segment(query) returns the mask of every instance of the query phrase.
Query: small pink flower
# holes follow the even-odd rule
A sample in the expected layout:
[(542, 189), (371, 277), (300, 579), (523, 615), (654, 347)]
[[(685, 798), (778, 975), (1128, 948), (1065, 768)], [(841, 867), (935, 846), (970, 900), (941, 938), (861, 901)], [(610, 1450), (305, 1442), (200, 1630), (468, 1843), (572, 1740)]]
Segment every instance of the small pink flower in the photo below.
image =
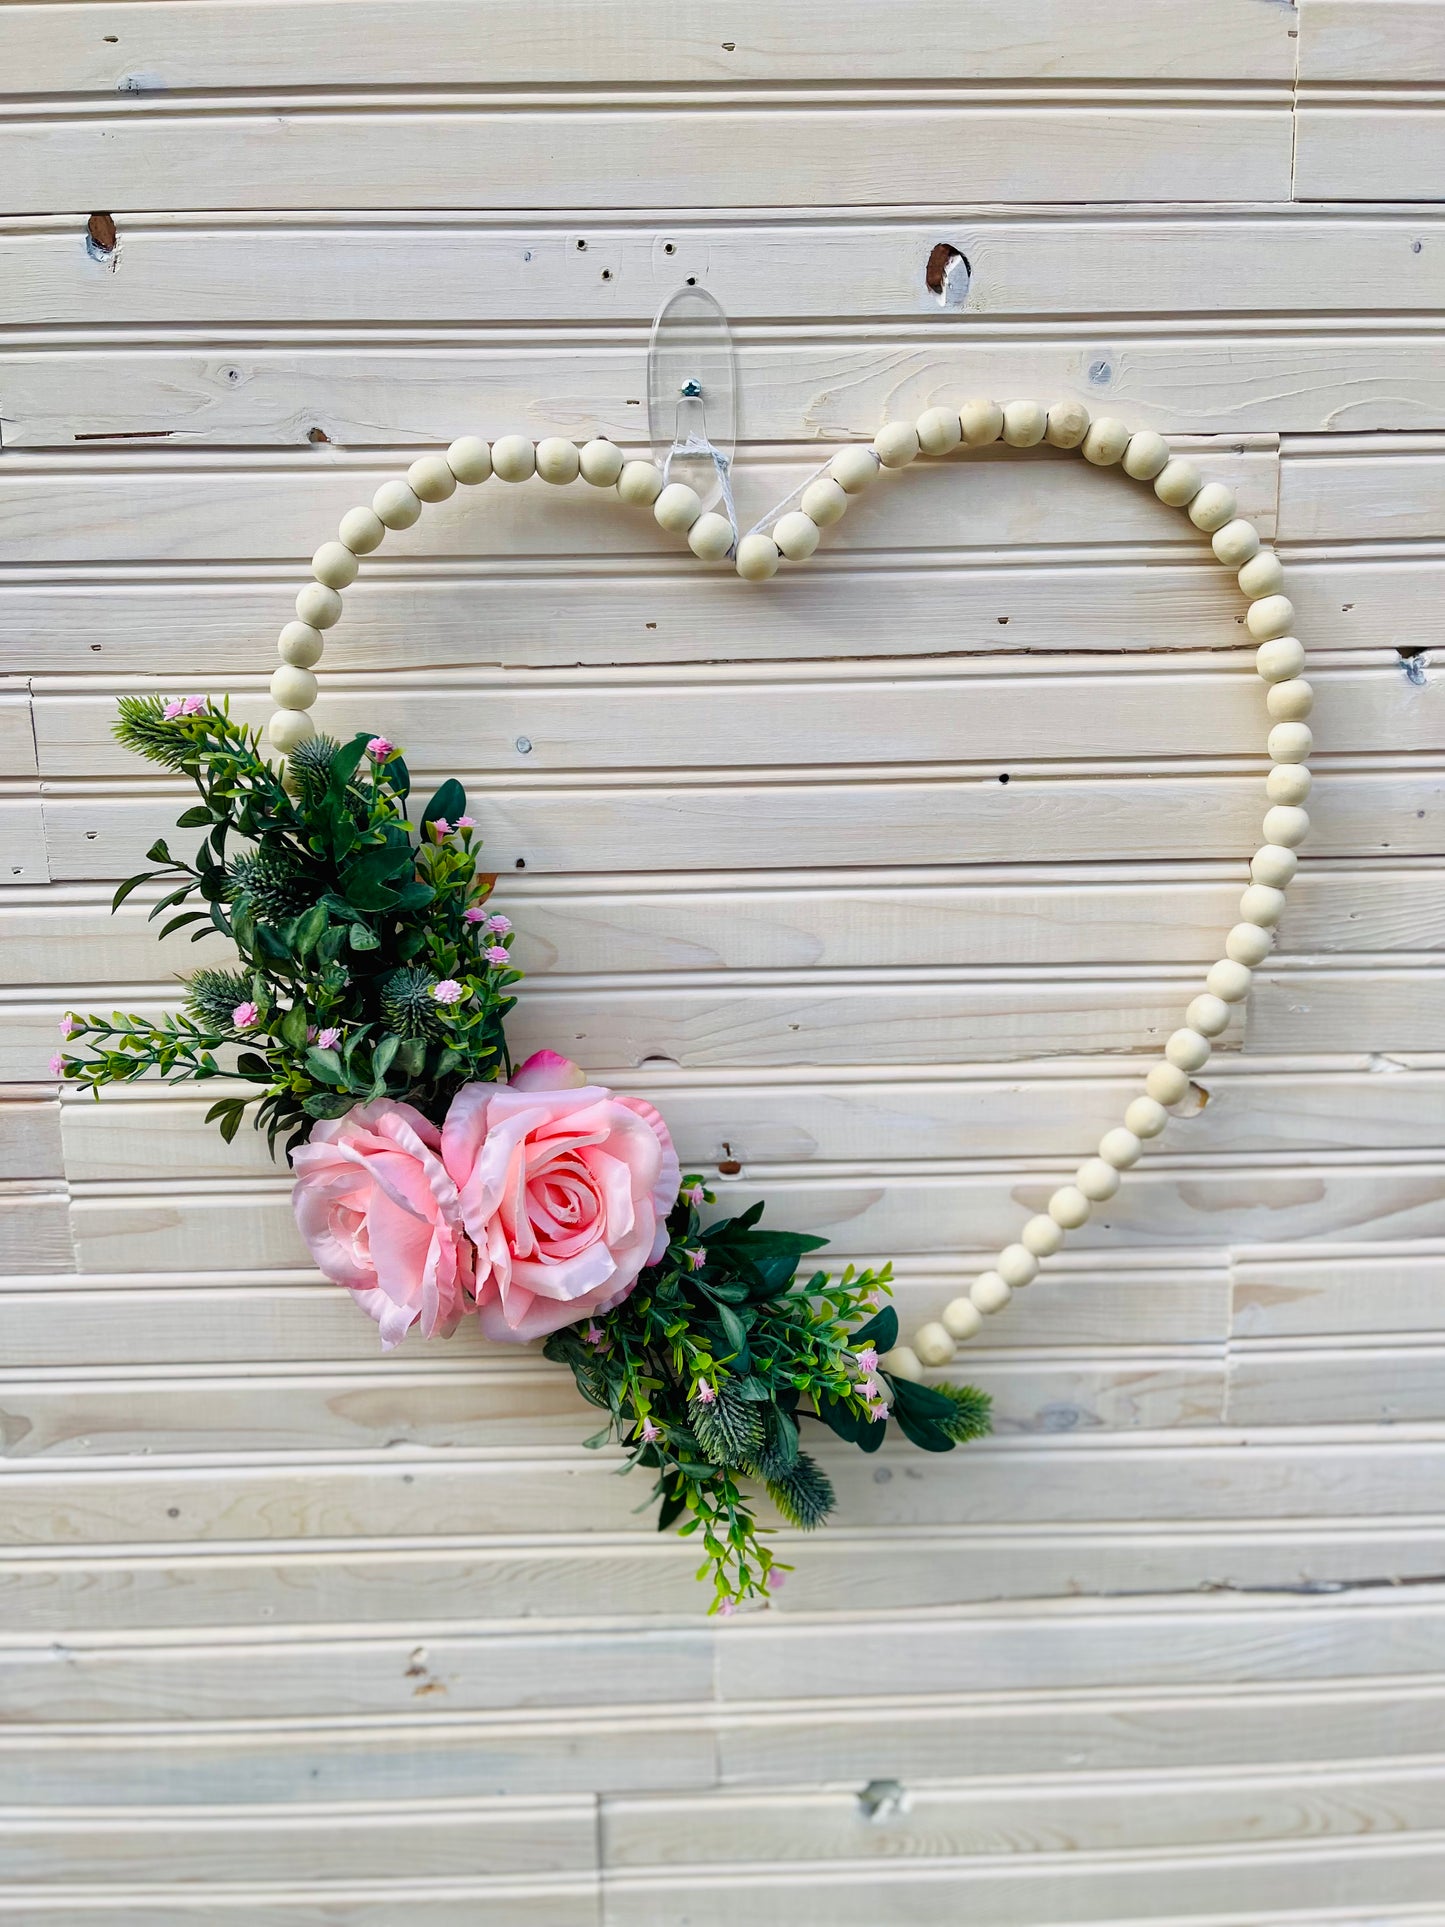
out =
[(700, 1379), (698, 1383), (695, 1395), (699, 1402), (705, 1405), (709, 1405), (716, 1402), (717, 1393), (706, 1379)]
[(505, 947), (500, 945), (487, 946), (483, 953), (485, 960), (496, 968), (505, 968), (510, 962), (509, 954)]
[(165, 705), (163, 711), (164, 720), (175, 720), (183, 714), (183, 703), (181, 699), (171, 698)]
[(705, 1247), (700, 1247), (690, 1251), (686, 1254), (689, 1267), (694, 1272), (701, 1270), (705, 1264), (707, 1255)]
[(378, 735), (370, 739), (366, 745), (366, 753), (373, 759), (379, 762), (387, 760), (394, 752), (394, 745), (383, 736)]
[(886, 1420), (889, 1415), (889, 1407), (885, 1404), (880, 1402), (867, 1407), (869, 1419), (875, 1422)]
[(53, 1054), (50, 1063), (50, 1071), (52, 1076), (61, 1077), (65, 1075), (64, 1059), (60, 1052)]
[(720, 1616), (727, 1617), (733, 1616), (736, 1610), (736, 1603), (731, 1599), (725, 1599), (718, 1608)]
[(683, 1195), (686, 1202), (694, 1208), (700, 1208), (706, 1201), (705, 1191), (701, 1184), (694, 1184), (685, 1191)]
[(861, 1383), (860, 1392), (865, 1399), (880, 1400), (884, 1398), (884, 1387), (878, 1379), (870, 1375)]
[(245, 1029), (255, 1026), (259, 1018), (259, 1010), (255, 1001), (244, 1001), (235, 1006), (231, 1014), (232, 1026), (237, 1029)]
[(781, 1589), (787, 1582), (787, 1573), (775, 1566), (768, 1571), (767, 1584), (770, 1590), (776, 1591)]
[(469, 924), (476, 924), (484, 921), (488, 917), (486, 912), (480, 905), (474, 905), (467, 908), (463, 914), (463, 921)]
[(67, 1012), (60, 1017), (58, 1025), (59, 1033), (63, 1040), (68, 1039), (74, 1032), (77, 1027), (76, 1021), (73, 1015)]
[(438, 817), (432, 820), (432, 826), (438, 841), (450, 834), (452, 827), (446, 819)]
[(432, 992), (434, 1000), (439, 1004), (446, 1006), (455, 1005), (461, 1001), (466, 993), (461, 983), (453, 979), (444, 979), (435, 986)]
[(341, 1030), (335, 1027), (326, 1027), (319, 1031), (316, 1041), (319, 1047), (327, 1049), (334, 1049), (341, 1040)]
[(601, 1346), (605, 1339), (605, 1332), (594, 1323), (590, 1323), (584, 1335), (585, 1341), (594, 1346)]
[(203, 713), (206, 707), (206, 699), (199, 696), (189, 696), (184, 701), (182, 707), (182, 714), (188, 717)]
[(511, 919), (502, 913), (493, 913), (486, 918), (486, 926), (488, 930), (500, 934), (509, 933), (513, 927)]
[(645, 1443), (654, 1443), (661, 1437), (661, 1430), (650, 1417), (643, 1420), (641, 1428), (641, 1437)]
[(455, 827), (459, 830), (463, 830), (470, 829), (475, 827), (475, 820), (468, 814), (463, 814), (457, 820)]
[(870, 1346), (854, 1354), (855, 1362), (860, 1372), (869, 1375), (873, 1374), (878, 1368), (880, 1362), (878, 1353), (875, 1348)]

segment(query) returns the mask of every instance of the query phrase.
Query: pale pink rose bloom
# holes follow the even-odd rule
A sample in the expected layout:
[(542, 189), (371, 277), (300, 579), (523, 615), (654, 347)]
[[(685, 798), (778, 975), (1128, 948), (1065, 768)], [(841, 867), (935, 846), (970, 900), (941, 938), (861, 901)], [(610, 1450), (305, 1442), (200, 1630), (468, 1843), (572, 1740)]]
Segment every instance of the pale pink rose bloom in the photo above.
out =
[(666, 1124), (650, 1103), (587, 1084), (579, 1067), (554, 1052), (539, 1052), (519, 1069), (510, 1087), (476, 1082), (457, 1092), (441, 1134), (444, 1163), (457, 1179), (463, 1222), (476, 1247), (476, 1299), (483, 1330), (492, 1340), (525, 1342), (616, 1306), (631, 1292), (641, 1270), (661, 1256), (667, 1245), (666, 1219), (681, 1182), (680, 1166)]
[(415, 1322), (424, 1336), (450, 1335), (468, 1309), (473, 1282), (473, 1252), (463, 1226), (457, 1187), (442, 1158), (442, 1135), (415, 1107), (382, 1099), (316, 1125), (310, 1139), (291, 1154), (298, 1176), (292, 1197), (298, 1225), (319, 1267), (328, 1277), (350, 1289), (357, 1303), (379, 1324), (384, 1350), (398, 1345)]

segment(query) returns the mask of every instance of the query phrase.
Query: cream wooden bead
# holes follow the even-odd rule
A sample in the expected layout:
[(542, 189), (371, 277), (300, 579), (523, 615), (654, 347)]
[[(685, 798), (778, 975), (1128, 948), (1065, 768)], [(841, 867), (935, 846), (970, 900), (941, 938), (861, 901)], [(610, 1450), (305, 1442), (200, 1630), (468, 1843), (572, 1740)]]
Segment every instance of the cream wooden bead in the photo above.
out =
[(1252, 969), (1266, 960), (1274, 944), (1271, 929), (1248, 922), (1241, 922), (1232, 927), (1226, 938), (1225, 949), (1227, 959)]
[(1158, 1136), (1168, 1124), (1168, 1114), (1163, 1105), (1151, 1096), (1143, 1095), (1132, 1100), (1125, 1111), (1124, 1126), (1138, 1138), (1147, 1139)]
[(457, 479), (446, 458), (434, 454), (418, 458), (408, 468), (406, 478), (408, 484), (419, 499), (426, 503), (438, 503), (449, 498), (457, 489)]
[(1250, 874), (1252, 882), (1278, 889), (1284, 889), (1296, 873), (1298, 860), (1294, 850), (1271, 842), (1256, 850), (1250, 862)]
[(661, 469), (650, 460), (639, 459), (625, 462), (615, 486), (620, 500), (629, 506), (650, 508), (662, 493), (663, 479)]
[(1301, 765), (1276, 764), (1270, 770), (1266, 779), (1266, 793), (1271, 804), (1300, 805), (1308, 798), (1312, 785), (1312, 775), (1308, 768)]
[(1098, 1155), (1107, 1164), (1118, 1170), (1130, 1169), (1139, 1159), (1142, 1154), (1143, 1145), (1137, 1134), (1127, 1127), (1116, 1127), (1103, 1135), (1098, 1146)]
[(1041, 1259), (1054, 1255), (1061, 1247), (1064, 1241), (1064, 1229), (1046, 1214), (1036, 1214), (1027, 1220), (1020, 1234), (1020, 1241), (1029, 1252)]
[(984, 446), (997, 441), (1001, 437), (1003, 426), (1003, 410), (995, 400), (982, 398), (970, 398), (960, 408), (960, 422), (964, 444), (970, 447)]
[(1093, 421), (1081, 445), (1081, 452), (1085, 460), (1096, 466), (1108, 466), (1120, 462), (1132, 438), (1131, 432), (1125, 424), (1115, 418), (1105, 416)]
[(1044, 440), (1047, 422), (1046, 410), (1038, 402), (1027, 400), (1014, 400), (1004, 404), (1002, 439), (1009, 447), (1024, 448), (1036, 446)]
[(688, 544), (693, 553), (704, 561), (718, 561), (727, 556), (734, 542), (734, 530), (726, 516), (715, 512), (708, 512), (699, 516), (688, 532)]
[(300, 668), (309, 669), (321, 658), (324, 648), (323, 636), (314, 626), (298, 621), (290, 621), (283, 627), (278, 638), (278, 653), (282, 661)]
[(892, 471), (909, 465), (920, 453), (919, 437), (913, 423), (905, 421), (895, 421), (884, 424), (875, 435), (873, 442), (874, 449), (882, 466)]
[(1075, 1183), (1079, 1191), (1091, 1202), (1105, 1202), (1116, 1194), (1120, 1186), (1121, 1180), (1119, 1172), (1099, 1157), (1085, 1160), (1075, 1173)]
[(993, 1315), (1003, 1310), (1012, 1298), (1012, 1290), (1004, 1279), (995, 1271), (986, 1271), (975, 1279), (969, 1290), (969, 1297), (977, 1309), (984, 1314)]
[(1091, 419), (1088, 410), (1076, 400), (1065, 400), (1053, 404), (1047, 409), (1045, 437), (1049, 444), (1064, 449), (1074, 449), (1081, 445), (1088, 431)]
[(527, 437), (514, 434), (501, 437), (492, 444), (492, 459), (493, 471), (497, 478), (508, 483), (519, 484), (531, 478), (536, 473), (536, 451), (534, 443)]
[(775, 575), (779, 567), (780, 553), (776, 545), (768, 535), (753, 533), (743, 537), (737, 546), (736, 571), (741, 578), (748, 581), (763, 581)]
[(1305, 678), (1297, 677), (1271, 685), (1266, 693), (1266, 706), (1271, 717), (1278, 721), (1289, 722), (1302, 721), (1312, 713), (1314, 696), (1313, 686)]
[(537, 475), (546, 483), (556, 486), (569, 485), (577, 479), (580, 471), (580, 454), (575, 442), (563, 437), (547, 437), (537, 443), (535, 459)]
[(891, 1375), (912, 1381), (921, 1380), (923, 1373), (922, 1363), (912, 1346), (905, 1344), (899, 1344), (883, 1355), (880, 1362)]
[(812, 518), (801, 511), (792, 511), (779, 518), (772, 530), (772, 539), (782, 555), (795, 562), (806, 561), (818, 548), (820, 532)]
[(1078, 1229), (1087, 1222), (1092, 1210), (1090, 1201), (1076, 1184), (1069, 1184), (1059, 1188), (1052, 1194), (1047, 1207), (1048, 1215), (1064, 1230)]
[(1230, 1020), (1230, 1010), (1224, 1000), (1207, 991), (1192, 999), (1185, 1013), (1187, 1026), (1207, 1039), (1223, 1034)]
[(934, 457), (946, 455), (959, 446), (962, 438), (961, 422), (957, 410), (934, 406), (920, 414), (917, 420), (916, 429), (921, 452)]
[(931, 1321), (919, 1327), (913, 1335), (913, 1347), (923, 1366), (937, 1367), (947, 1364), (953, 1357), (957, 1349), (955, 1339), (941, 1322)]
[(696, 491), (686, 483), (670, 483), (663, 488), (653, 505), (652, 513), (659, 526), (670, 533), (685, 534), (697, 520), (702, 512), (701, 500)]
[(357, 507), (350, 510), (342, 517), (338, 530), (339, 539), (353, 554), (359, 556), (371, 553), (381, 545), (386, 533), (385, 525), (371, 507)]
[(968, 1296), (960, 1296), (947, 1303), (941, 1313), (941, 1322), (956, 1341), (965, 1341), (974, 1336), (982, 1328), (983, 1316)]
[(806, 487), (800, 499), (800, 509), (820, 528), (830, 526), (841, 520), (848, 506), (848, 495), (832, 477), (823, 476), (816, 479)]
[(1019, 1241), (1004, 1247), (1000, 1253), (994, 1268), (1012, 1290), (1025, 1287), (1037, 1277), (1039, 1270), (1039, 1259)]
[(1312, 731), (1306, 723), (1297, 721), (1278, 722), (1270, 731), (1267, 740), (1267, 748), (1272, 761), (1279, 764), (1301, 764), (1306, 761), (1313, 747)]
[(1264, 682), (1272, 684), (1296, 678), (1305, 663), (1304, 647), (1294, 636), (1281, 636), (1262, 643), (1256, 651), (1256, 671)]
[(1165, 1046), (1165, 1060), (1180, 1071), (1191, 1074), (1205, 1066), (1211, 1054), (1211, 1046), (1207, 1037), (1187, 1025), (1172, 1033)]
[(1155, 431), (1142, 430), (1131, 436), (1121, 459), (1123, 470), (1133, 479), (1152, 482), (1171, 459), (1171, 450), (1164, 438)]
[(338, 622), (342, 613), (342, 599), (336, 590), (314, 581), (304, 585), (295, 597), (296, 614), (300, 621), (318, 630), (328, 629)]
[(1230, 1004), (1242, 1002), (1246, 999), (1252, 982), (1252, 971), (1247, 965), (1226, 957), (1215, 962), (1206, 976), (1206, 989), (1213, 995)]
[(1194, 526), (1211, 536), (1233, 520), (1237, 509), (1237, 498), (1233, 489), (1222, 483), (1212, 482), (1204, 485), (1189, 503), (1187, 513)]
[(1237, 579), (1240, 590), (1250, 598), (1262, 598), (1278, 593), (1282, 588), (1284, 580), (1283, 566), (1274, 551), (1262, 550), (1239, 568)]
[(1285, 907), (1284, 892), (1277, 887), (1251, 883), (1242, 894), (1239, 906), (1240, 916), (1246, 922), (1256, 924), (1263, 929), (1273, 929), (1278, 923)]
[(1310, 822), (1309, 813), (1300, 807), (1276, 806), (1267, 811), (1262, 826), (1264, 834), (1270, 844), (1281, 845), (1293, 852), (1304, 840), (1309, 832)]
[(421, 500), (405, 480), (393, 479), (380, 485), (373, 496), (372, 507), (376, 515), (387, 528), (397, 530), (411, 527), (419, 520), (422, 512)]
[(1188, 1094), (1191, 1087), (1188, 1075), (1173, 1063), (1162, 1062), (1151, 1067), (1145, 1081), (1146, 1094), (1165, 1108), (1177, 1104)]
[(465, 436), (454, 441), (447, 450), (447, 462), (458, 482), (467, 487), (479, 486), (492, 476), (493, 470), (490, 444), (478, 436)]
[(1246, 613), (1246, 626), (1251, 636), (1258, 642), (1285, 636), (1291, 632), (1295, 619), (1295, 609), (1289, 598), (1281, 594), (1271, 594), (1252, 601)]
[(306, 711), (314, 705), (318, 692), (317, 678), (309, 669), (283, 663), (274, 671), (270, 681), (270, 696), (281, 710)]
[(599, 437), (591, 440), (580, 449), (579, 469), (583, 479), (590, 485), (599, 488), (609, 488), (615, 486), (623, 470), (625, 458), (620, 448), (608, 439)]
[(315, 727), (310, 717), (304, 710), (280, 709), (271, 716), (267, 725), (267, 735), (273, 746), (285, 755), (315, 735)]
[(1159, 500), (1172, 507), (1185, 508), (1204, 485), (1202, 474), (1195, 463), (1184, 457), (1173, 457), (1154, 480), (1154, 491)]
[(853, 445), (839, 451), (829, 464), (828, 475), (849, 496), (859, 493), (876, 481), (880, 471), (880, 464), (872, 449), (861, 445)]
[(357, 577), (359, 566), (356, 553), (340, 541), (329, 541), (317, 549), (312, 560), (312, 572), (317, 581), (334, 590), (340, 590), (349, 586)]
[(1247, 519), (1236, 518), (1227, 522), (1212, 534), (1211, 547), (1216, 559), (1223, 565), (1237, 569), (1257, 554), (1261, 546), (1261, 538), (1255, 524)]

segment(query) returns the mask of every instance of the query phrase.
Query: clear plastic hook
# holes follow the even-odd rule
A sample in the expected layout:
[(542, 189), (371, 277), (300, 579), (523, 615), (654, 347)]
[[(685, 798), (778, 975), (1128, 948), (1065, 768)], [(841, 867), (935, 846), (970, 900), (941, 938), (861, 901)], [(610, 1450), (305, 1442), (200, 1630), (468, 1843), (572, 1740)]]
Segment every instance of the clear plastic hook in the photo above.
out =
[(707, 509), (731, 495), (725, 483), (738, 437), (738, 396), (734, 348), (727, 318), (718, 300), (702, 287), (684, 286), (664, 301), (654, 320), (649, 347), (648, 376), (649, 425), (654, 458), (672, 480), (685, 481), (695, 489)]

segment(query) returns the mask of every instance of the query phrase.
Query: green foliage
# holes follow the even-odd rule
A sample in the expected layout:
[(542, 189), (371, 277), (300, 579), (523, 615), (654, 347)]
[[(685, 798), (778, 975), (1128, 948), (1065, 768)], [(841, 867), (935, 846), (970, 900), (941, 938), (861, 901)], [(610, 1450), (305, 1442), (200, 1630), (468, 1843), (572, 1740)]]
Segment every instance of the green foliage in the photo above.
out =
[(202, 969), (186, 981), (185, 1002), (191, 1014), (207, 1029), (222, 1031), (230, 1028), (234, 1009), (251, 998), (251, 978), (238, 970)]
[(822, 1524), (835, 1503), (835, 1494), (826, 1473), (809, 1455), (803, 1453), (786, 1473), (767, 1481), (769, 1493), (782, 1516), (797, 1529), (813, 1530)]
[(227, 866), (228, 899), (264, 923), (276, 925), (306, 909), (324, 893), (325, 881), (317, 866), (301, 863), (289, 850), (264, 845), (250, 853), (239, 855)]
[(382, 1017), (388, 1028), (403, 1038), (431, 1038), (439, 1034), (438, 1008), (433, 995), (437, 980), (424, 968), (406, 967), (394, 972), (381, 983), (380, 992)]

